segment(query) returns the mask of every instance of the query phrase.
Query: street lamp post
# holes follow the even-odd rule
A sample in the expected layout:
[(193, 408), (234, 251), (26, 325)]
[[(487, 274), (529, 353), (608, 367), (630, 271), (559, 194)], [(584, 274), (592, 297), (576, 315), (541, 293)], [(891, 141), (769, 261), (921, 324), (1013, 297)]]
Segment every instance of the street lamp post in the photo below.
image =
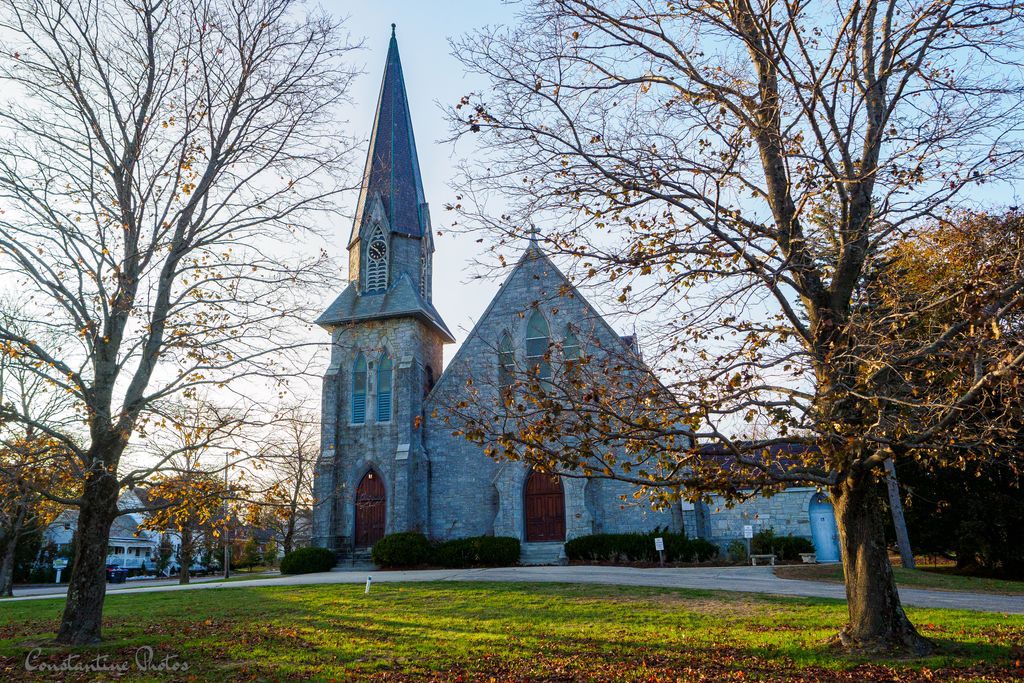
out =
[(223, 501), (224, 519), (224, 545), (223, 568), (223, 578), (226, 579), (230, 578), (230, 523), (227, 505), (227, 494), (229, 483), (229, 469), (230, 465), (229, 461), (230, 453), (226, 449), (225, 454), (225, 469), (224, 480), (225, 488)]

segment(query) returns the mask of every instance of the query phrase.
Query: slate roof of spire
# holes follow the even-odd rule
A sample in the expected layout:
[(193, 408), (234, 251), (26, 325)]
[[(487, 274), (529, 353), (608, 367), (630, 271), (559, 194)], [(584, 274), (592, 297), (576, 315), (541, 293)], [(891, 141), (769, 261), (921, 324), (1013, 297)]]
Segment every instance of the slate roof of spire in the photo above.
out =
[(379, 193), (392, 231), (414, 237), (421, 237), (425, 222), (421, 214), (425, 209), (425, 197), (418, 161), (408, 101), (393, 23), (392, 32), (386, 62), (352, 233), (349, 244), (358, 239), (364, 215), (374, 194)]
[(454, 338), (434, 306), (422, 296), (407, 274), (403, 273), (384, 293), (367, 296), (360, 296), (355, 285), (351, 282), (345, 289), (315, 322), (328, 329), (335, 326), (375, 319), (383, 319), (403, 317), (416, 317), (436, 329), (448, 343), (455, 342)]
[[(392, 33), (359, 201), (350, 244), (358, 238), (364, 214), (370, 210), (371, 200), (379, 195), (392, 231), (415, 237), (422, 237), (427, 223), (423, 190), (396, 39), (392, 24)], [(448, 342), (454, 342), (454, 337), (431, 302), (421, 293), (408, 274), (394, 269), (387, 291), (380, 293), (360, 294), (356, 283), (351, 282), (315, 322), (327, 328), (370, 320), (414, 317), (433, 327)]]

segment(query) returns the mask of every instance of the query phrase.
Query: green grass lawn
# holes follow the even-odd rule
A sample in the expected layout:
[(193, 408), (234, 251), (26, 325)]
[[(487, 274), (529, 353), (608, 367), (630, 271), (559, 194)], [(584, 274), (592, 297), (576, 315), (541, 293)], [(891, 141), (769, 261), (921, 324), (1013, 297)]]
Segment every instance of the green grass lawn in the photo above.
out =
[[(941, 647), (938, 655), (914, 661), (866, 660), (839, 654), (827, 642), (845, 620), (845, 606), (840, 601), (632, 587), (444, 582), (428, 584), (377, 584), (368, 597), (358, 585), (291, 586), (112, 595), (107, 598), (104, 645), (76, 650), (85, 661), (106, 654), (111, 662), (132, 662), (138, 646), (153, 646), (157, 660), (170, 653), (189, 663), (189, 672), (143, 676), (131, 669), (121, 680), (249, 680), (502, 681), (881, 680), (1020, 680), (1024, 675), (1024, 617), (927, 609), (907, 609), (912, 620)], [(42, 661), (58, 664), (67, 654), (49, 645), (63, 601), (49, 600), (0, 603), (0, 680), (24, 680), (23, 661), (31, 647), (43, 646)], [(92, 673), (77, 679), (54, 675), (59, 680), (97, 680)]]
[[(961, 575), (954, 573), (952, 566), (912, 570), (894, 566), (895, 577), (898, 585), (907, 587), (954, 591), (980, 592), (1002, 594), (1024, 594), (1024, 582)], [(791, 565), (775, 567), (775, 574), (781, 578), (798, 579), (841, 583), (843, 579), (843, 570), (840, 564), (826, 565)]]

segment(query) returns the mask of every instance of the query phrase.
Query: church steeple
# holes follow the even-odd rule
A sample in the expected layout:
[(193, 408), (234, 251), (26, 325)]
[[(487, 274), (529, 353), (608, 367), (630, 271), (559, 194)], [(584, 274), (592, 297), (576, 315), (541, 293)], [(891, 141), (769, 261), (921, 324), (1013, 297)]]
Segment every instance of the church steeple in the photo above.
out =
[(316, 322), (330, 329), (340, 325), (374, 319), (418, 318), (434, 329), (445, 342), (455, 341), (431, 302), (432, 256), (434, 251), (428, 206), (425, 200), (404, 78), (393, 25), (354, 222), (349, 243), (349, 285)]
[(372, 203), (378, 198), (392, 233), (414, 237), (423, 237), (425, 233), (429, 234), (429, 221), (415, 143), (408, 101), (394, 24), (392, 31), (363, 177), (352, 233), (349, 242), (350, 247), (359, 240), (372, 213)]

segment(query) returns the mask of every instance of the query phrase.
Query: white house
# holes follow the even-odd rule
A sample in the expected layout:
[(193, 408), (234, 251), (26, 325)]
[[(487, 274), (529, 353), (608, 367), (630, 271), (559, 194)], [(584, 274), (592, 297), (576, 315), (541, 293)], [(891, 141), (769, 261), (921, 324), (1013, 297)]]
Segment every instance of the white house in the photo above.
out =
[[(148, 569), (156, 569), (162, 532), (143, 529), (144, 512), (130, 512), (116, 517), (111, 528), (108, 549), (107, 564), (129, 569), (137, 569), (142, 567), (144, 562)], [(70, 553), (73, 535), (76, 528), (79, 513), (77, 509), (67, 509), (60, 514), (44, 532), (44, 543), (49, 542), (55, 545), (58, 553)], [(139, 491), (130, 489), (123, 492), (118, 501), (118, 508), (122, 510), (143, 508), (144, 504)], [(172, 536), (171, 541), (176, 553), (177, 538)]]

